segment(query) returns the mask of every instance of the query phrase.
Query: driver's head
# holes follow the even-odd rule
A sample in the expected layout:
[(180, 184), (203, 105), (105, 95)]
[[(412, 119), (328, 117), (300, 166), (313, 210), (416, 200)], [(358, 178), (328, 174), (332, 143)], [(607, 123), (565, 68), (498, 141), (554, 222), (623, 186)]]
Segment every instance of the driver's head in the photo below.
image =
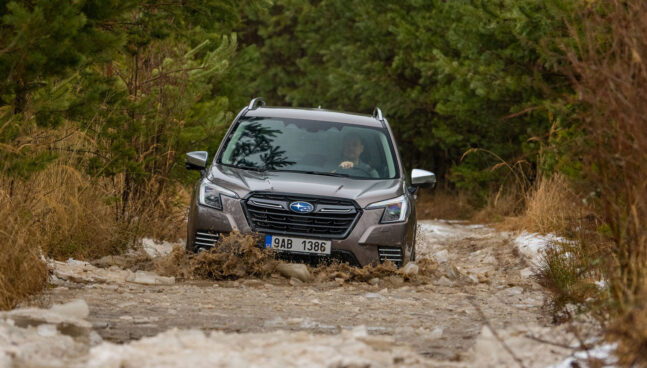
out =
[(344, 137), (343, 144), (343, 153), (346, 158), (354, 160), (358, 160), (360, 155), (364, 150), (364, 146), (361, 139), (359, 135), (355, 133), (349, 133)]

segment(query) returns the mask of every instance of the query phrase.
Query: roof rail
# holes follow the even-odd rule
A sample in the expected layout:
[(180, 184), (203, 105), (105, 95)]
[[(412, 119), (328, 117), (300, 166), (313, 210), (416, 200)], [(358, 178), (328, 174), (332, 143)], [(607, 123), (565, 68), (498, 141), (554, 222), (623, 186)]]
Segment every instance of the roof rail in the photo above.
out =
[(262, 107), (266, 105), (264, 98), (260, 97), (255, 97), (257, 98), (252, 99), (249, 104), (248, 106), (248, 110), (254, 110), (259, 107)]
[(375, 108), (372, 115), (375, 118), (379, 121), (383, 123), (384, 123), (384, 119), (383, 114), (380, 108), (379, 107), (375, 107)]

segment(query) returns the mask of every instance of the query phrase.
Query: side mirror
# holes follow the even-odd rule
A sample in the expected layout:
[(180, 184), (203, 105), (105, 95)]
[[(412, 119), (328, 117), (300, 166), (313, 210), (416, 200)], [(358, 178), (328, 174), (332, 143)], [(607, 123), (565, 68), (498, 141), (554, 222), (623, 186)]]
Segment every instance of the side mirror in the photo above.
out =
[(207, 164), (208, 152), (204, 151), (193, 151), (195, 152), (190, 152), (186, 154), (185, 165), (186, 169), (191, 170), (204, 170)]
[(429, 171), (418, 169), (413, 169), (411, 173), (411, 183), (413, 188), (425, 187), (429, 187), (434, 188), (436, 184), (436, 177), (434, 173)]

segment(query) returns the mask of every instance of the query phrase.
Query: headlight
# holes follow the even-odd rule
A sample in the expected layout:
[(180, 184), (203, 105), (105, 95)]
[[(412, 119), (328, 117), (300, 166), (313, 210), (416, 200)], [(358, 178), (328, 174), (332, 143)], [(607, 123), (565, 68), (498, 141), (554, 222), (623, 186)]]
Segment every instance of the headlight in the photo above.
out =
[(234, 198), (239, 198), (235, 192), (212, 183), (206, 179), (201, 182), (199, 193), (199, 202), (201, 205), (217, 209), (222, 210), (222, 202), (221, 195), (223, 195)]
[(384, 208), (384, 210), (380, 223), (388, 223), (401, 222), (405, 221), (408, 209), (408, 199), (406, 195), (401, 196), (396, 198), (374, 203), (367, 206), (366, 209), (371, 209)]

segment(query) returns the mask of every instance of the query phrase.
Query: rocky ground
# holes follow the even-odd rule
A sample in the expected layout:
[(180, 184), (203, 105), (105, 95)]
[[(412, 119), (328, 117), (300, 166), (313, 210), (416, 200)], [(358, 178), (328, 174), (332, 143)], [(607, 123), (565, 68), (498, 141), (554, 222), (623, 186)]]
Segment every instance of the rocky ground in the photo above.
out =
[[(595, 343), (595, 325), (581, 323), (575, 330), (572, 324), (554, 325), (545, 292), (532, 276), (541, 249), (553, 238), (498, 232), (488, 227), (444, 221), (424, 221), (419, 224), (418, 259), (433, 259), (438, 266), (429, 282), (407, 282), (396, 276), (374, 279), (367, 283), (335, 281), (322, 282), (289, 280), (278, 274), (263, 280), (251, 278), (234, 281), (179, 281), (147, 272), (134, 272), (117, 267), (99, 268), (78, 261), (51, 262), (53, 287), (22, 308), (0, 315), (0, 366), (54, 367), (59, 366), (124, 367), (168, 366), (269, 367), (306, 366), (339, 367), (424, 366), (514, 366), (535, 367), (582, 365), (593, 356), (581, 350), (582, 342)], [(151, 258), (170, 252), (170, 245), (149, 245), (146, 250)], [(605, 358), (604, 346), (595, 352)]]

